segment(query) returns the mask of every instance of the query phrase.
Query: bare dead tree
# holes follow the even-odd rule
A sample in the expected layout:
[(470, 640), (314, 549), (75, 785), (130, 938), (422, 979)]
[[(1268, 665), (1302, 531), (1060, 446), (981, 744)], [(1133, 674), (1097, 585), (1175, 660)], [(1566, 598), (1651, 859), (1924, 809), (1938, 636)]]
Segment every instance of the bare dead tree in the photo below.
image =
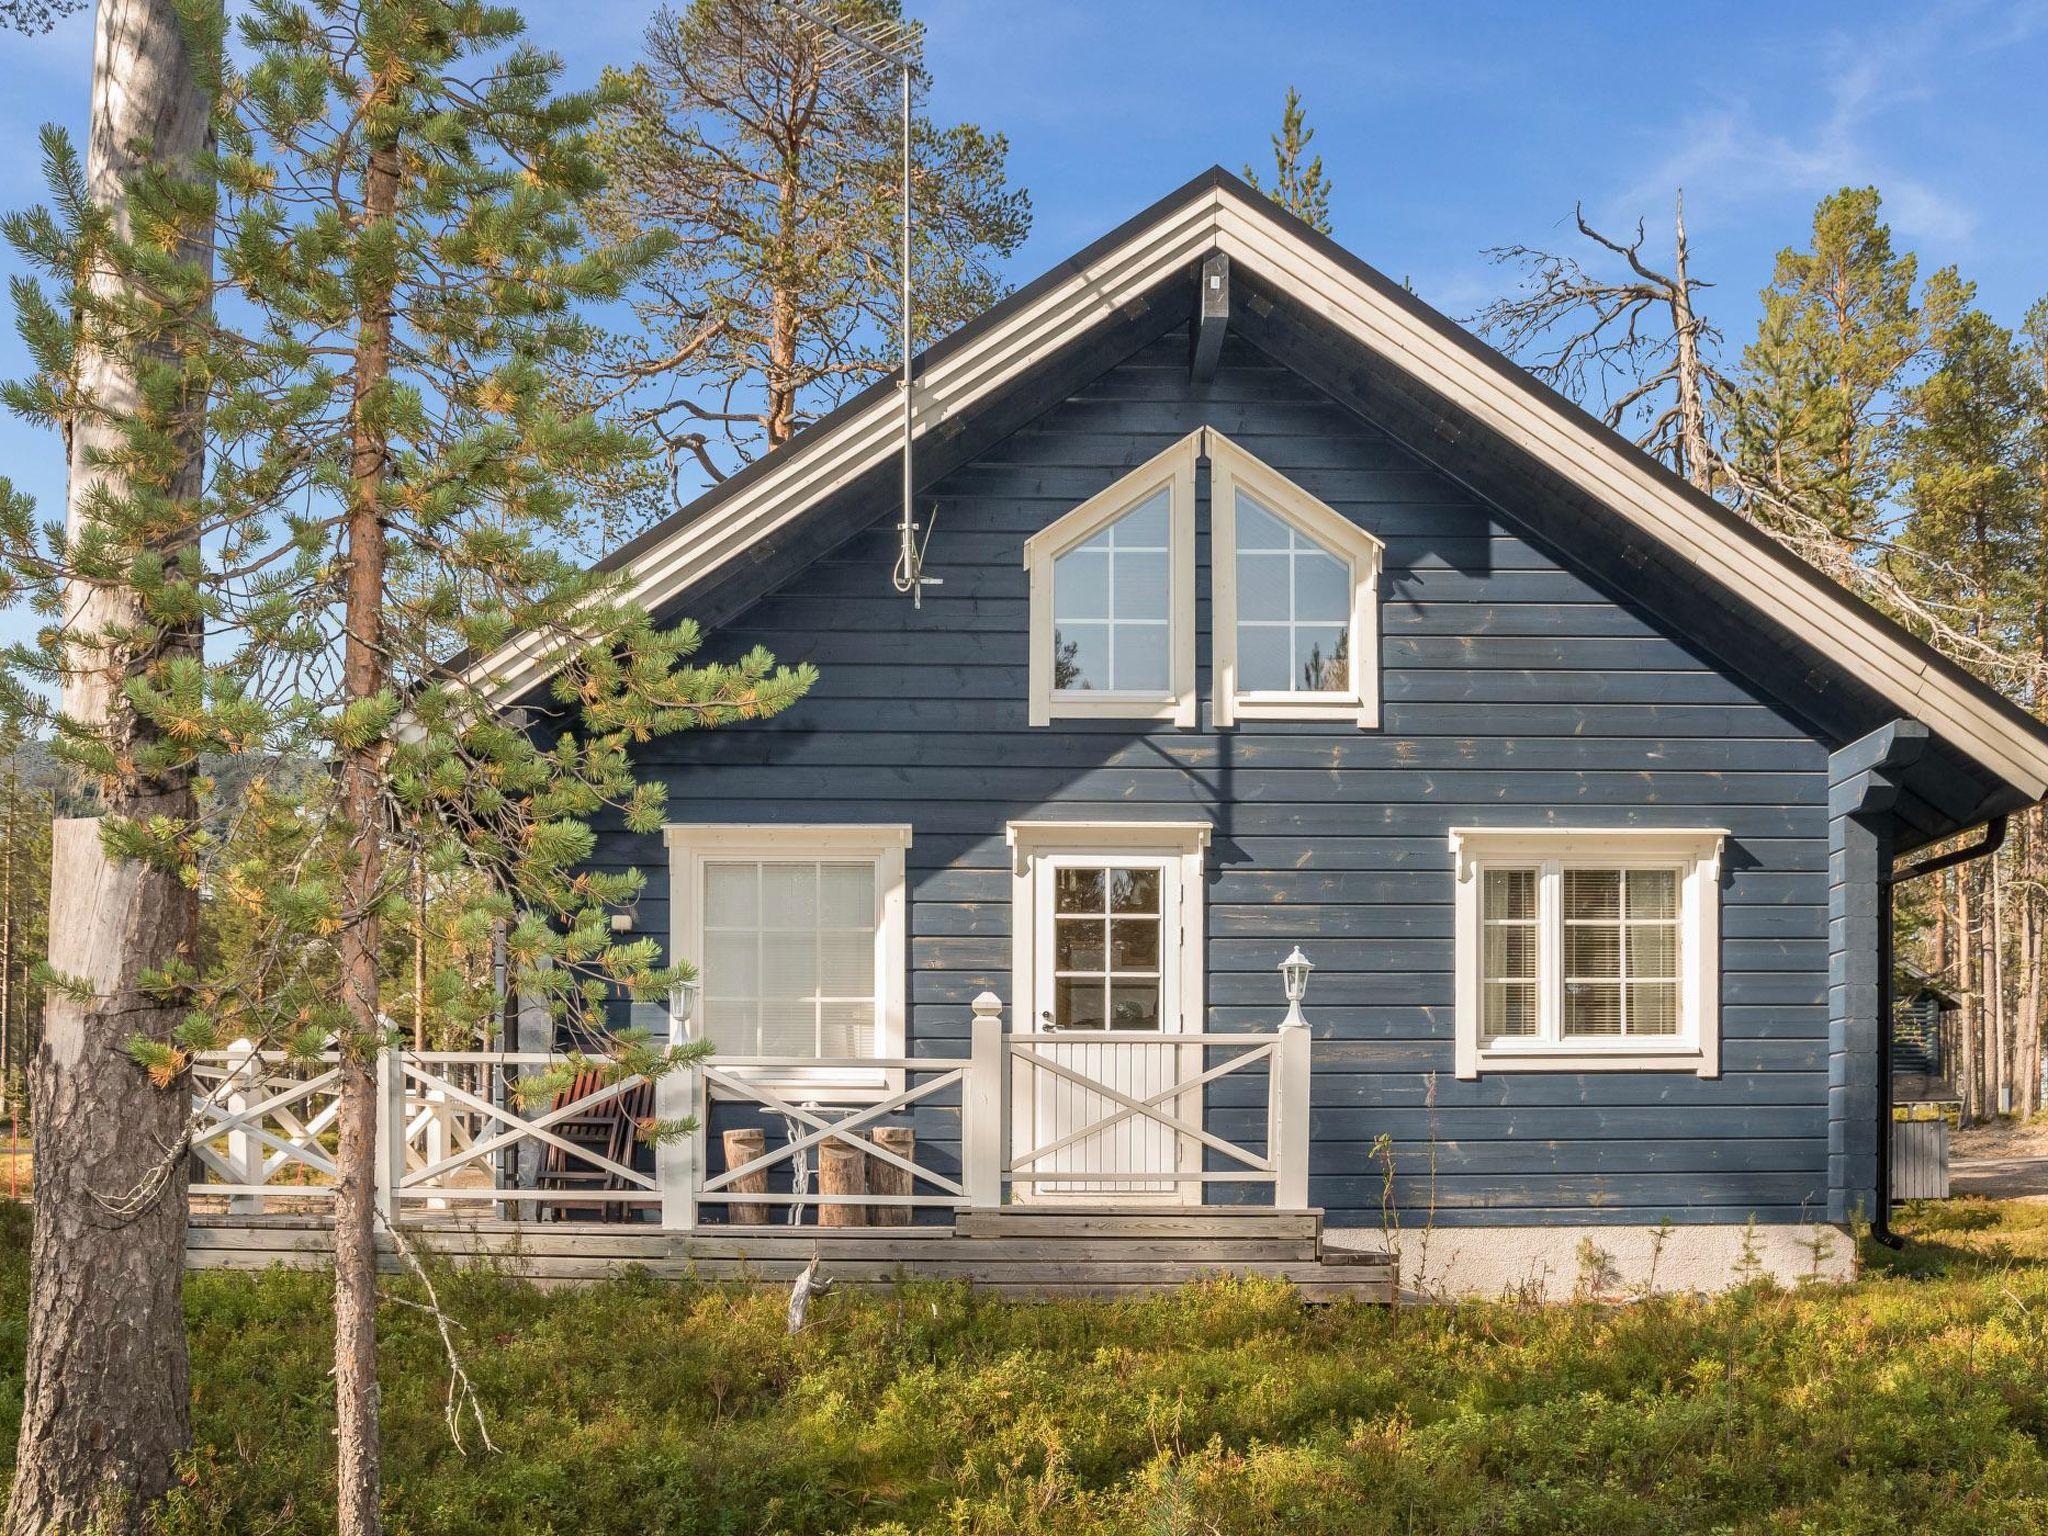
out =
[(1525, 276), (1518, 292), (1491, 303), (1473, 319), (1482, 332), (1546, 383), (1577, 400), (1604, 400), (1603, 420), (1618, 431), (1634, 423), (1634, 440), (1710, 495), (1721, 485), (1720, 456), (1714, 447), (1711, 424), (1717, 400), (1734, 395), (1734, 386), (1713, 364), (1710, 354), (1721, 338), (1697, 309), (1694, 295), (1712, 284), (1693, 276), (1681, 190), (1676, 197), (1672, 272), (1652, 267), (1644, 256), (1646, 226), (1639, 220), (1631, 241), (1606, 236), (1575, 206), (1573, 219), (1581, 236), (1624, 264), (1627, 272), (1608, 275), (1591, 271), (1576, 256), (1520, 245), (1492, 248), (1487, 253), (1496, 263), (1522, 267)]

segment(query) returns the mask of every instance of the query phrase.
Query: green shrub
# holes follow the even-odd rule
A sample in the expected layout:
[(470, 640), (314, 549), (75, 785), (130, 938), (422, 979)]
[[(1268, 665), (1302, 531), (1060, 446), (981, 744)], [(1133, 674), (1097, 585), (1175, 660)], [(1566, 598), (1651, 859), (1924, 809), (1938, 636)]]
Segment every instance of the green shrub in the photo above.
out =
[[(446, 1373), (430, 1319), (399, 1304), (383, 1314), (387, 1501), (393, 1533), (862, 1533), (1538, 1533), (2048, 1531), (2048, 1207), (1958, 1202), (1913, 1213), (1916, 1243), (1855, 1287), (1788, 1291), (1757, 1284), (1718, 1299), (1664, 1298), (1628, 1306), (1304, 1307), (1281, 1285), (1222, 1281), (1148, 1301), (1019, 1306), (928, 1283), (822, 1298), (803, 1337), (784, 1337), (781, 1292), (665, 1284), (634, 1276), (576, 1291), (544, 1291), (475, 1271), (440, 1278), (500, 1451), (456, 1450), (444, 1424)], [(170, 1533), (330, 1530), (331, 1422), (323, 1276), (199, 1273), (188, 1284), (198, 1451), (163, 1520)], [(0, 1403), (18, 1417), (26, 1276), (26, 1219), (0, 1210)]]

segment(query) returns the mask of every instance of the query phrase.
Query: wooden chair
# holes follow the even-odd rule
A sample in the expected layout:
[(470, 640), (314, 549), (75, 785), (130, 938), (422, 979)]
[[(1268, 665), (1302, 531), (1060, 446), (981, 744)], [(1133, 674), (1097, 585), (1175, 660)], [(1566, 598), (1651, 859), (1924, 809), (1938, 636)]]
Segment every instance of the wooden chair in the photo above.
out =
[[(625, 1167), (633, 1167), (640, 1125), (653, 1115), (653, 1085), (642, 1082), (552, 1124), (548, 1129), (565, 1141)], [(545, 1142), (538, 1187), (548, 1190), (618, 1190), (630, 1187), (613, 1172)], [(558, 1220), (570, 1212), (594, 1212), (601, 1221), (625, 1220), (630, 1206), (652, 1206), (652, 1199), (644, 1202), (575, 1200), (549, 1201), (540, 1207), (544, 1218)], [(601, 1091), (607, 1085), (601, 1073), (585, 1072), (554, 1100), (552, 1108), (557, 1111)]]

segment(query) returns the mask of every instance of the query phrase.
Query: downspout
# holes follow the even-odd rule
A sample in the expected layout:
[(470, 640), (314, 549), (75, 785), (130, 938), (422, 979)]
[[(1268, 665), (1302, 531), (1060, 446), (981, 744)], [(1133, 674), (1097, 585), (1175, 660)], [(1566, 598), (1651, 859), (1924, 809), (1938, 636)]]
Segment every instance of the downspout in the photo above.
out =
[(1889, 869), (1880, 879), (1881, 896), (1878, 905), (1878, 970), (1877, 991), (1878, 1033), (1879, 1121), (1876, 1152), (1878, 1198), (1871, 1233), (1874, 1240), (1895, 1251), (1904, 1247), (1904, 1240), (1891, 1229), (1891, 1173), (1894, 1104), (1892, 1095), (1894, 890), (1900, 884), (1996, 853), (2006, 840), (2009, 819), (2002, 814), (1986, 822), (1982, 838), (1977, 843), (1914, 863), (1903, 870)]

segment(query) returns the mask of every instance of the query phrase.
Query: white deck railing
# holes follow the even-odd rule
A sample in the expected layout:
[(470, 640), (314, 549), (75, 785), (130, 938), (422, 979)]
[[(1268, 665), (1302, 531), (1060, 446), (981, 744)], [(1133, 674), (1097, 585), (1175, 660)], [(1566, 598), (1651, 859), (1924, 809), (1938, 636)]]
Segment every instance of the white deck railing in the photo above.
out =
[[(967, 1056), (831, 1060), (718, 1055), (660, 1078), (580, 1079), (578, 1091), (542, 1105), (521, 1102), (515, 1086), (521, 1074), (554, 1071), (569, 1058), (547, 1052), (383, 1052), (378, 1061), (377, 1201), (387, 1220), (448, 1209), (531, 1217), (573, 1208), (641, 1208), (672, 1230), (695, 1229), (703, 1212), (735, 1206), (818, 1209), (831, 1204), (959, 1210), (1074, 1196), (1196, 1203), (1208, 1185), (1266, 1185), (1277, 1208), (1307, 1205), (1309, 1037), (1294, 1015), (1275, 1032), (1169, 1033), (1118, 1030), (1005, 1033), (998, 999), (986, 992), (975, 999)], [(193, 1197), (224, 1199), (233, 1212), (312, 1209), (331, 1201), (341, 1065), (332, 1053), (309, 1062), (243, 1048), (202, 1055), (194, 1065)], [(826, 1142), (849, 1144), (908, 1180), (908, 1192), (848, 1194), (819, 1192), (808, 1171)], [(1228, 1077), (1264, 1075), (1262, 1146), (1218, 1134), (1203, 1110), (1208, 1089)], [(765, 1126), (764, 1150), (734, 1167), (713, 1156), (714, 1119), (728, 1120)], [(958, 1134), (916, 1139), (908, 1155), (876, 1138), (879, 1127), (915, 1114)], [(874, 1073), (880, 1087), (854, 1095), (790, 1081), (836, 1069)], [(645, 1123), (695, 1120), (695, 1132), (644, 1146)], [(608, 1121), (618, 1129), (605, 1147), (569, 1133)], [(741, 1189), (765, 1172), (788, 1187)]]

